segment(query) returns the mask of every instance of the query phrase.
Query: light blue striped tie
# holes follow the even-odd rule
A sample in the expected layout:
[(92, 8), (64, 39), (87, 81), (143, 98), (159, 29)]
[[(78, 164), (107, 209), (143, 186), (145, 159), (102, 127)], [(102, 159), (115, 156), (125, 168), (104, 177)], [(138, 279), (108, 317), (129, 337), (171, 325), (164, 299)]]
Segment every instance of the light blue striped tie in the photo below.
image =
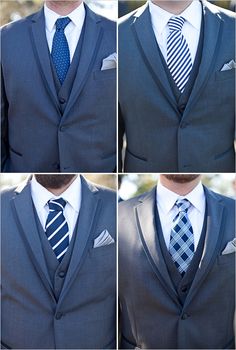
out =
[(168, 25), (170, 33), (167, 39), (167, 64), (171, 74), (177, 86), (182, 94), (188, 81), (192, 68), (192, 61), (190, 51), (187, 43), (185, 38), (182, 33), (182, 28), (185, 21), (184, 17), (178, 16), (174, 16), (169, 19)]
[(69, 244), (69, 230), (67, 222), (63, 214), (64, 208), (67, 202), (62, 198), (57, 199), (53, 199), (48, 202), (49, 209), (49, 213), (47, 218), (45, 230), (48, 240), (59, 262), (62, 260), (68, 248)]

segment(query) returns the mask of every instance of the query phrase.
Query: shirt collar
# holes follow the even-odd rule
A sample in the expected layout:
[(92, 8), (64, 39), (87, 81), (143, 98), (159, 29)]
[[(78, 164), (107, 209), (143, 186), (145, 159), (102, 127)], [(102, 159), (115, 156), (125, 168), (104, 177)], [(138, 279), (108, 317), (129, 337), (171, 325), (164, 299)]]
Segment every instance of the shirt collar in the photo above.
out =
[(72, 183), (61, 195), (57, 196), (56, 196), (40, 184), (37, 181), (34, 175), (31, 181), (31, 190), (32, 198), (36, 200), (37, 204), (37, 206), (40, 210), (44, 208), (47, 204), (50, 199), (52, 199), (63, 198), (66, 202), (70, 204), (76, 212), (79, 212), (80, 207), (81, 189), (81, 181), (80, 176), (77, 176), (75, 180)]
[[(155, 25), (157, 32), (158, 30), (159, 35), (161, 35), (163, 31), (171, 17), (175, 16), (171, 13), (154, 4), (151, 0), (149, 0), (149, 10), (151, 15), (152, 21), (152, 22), (155, 21)], [(199, 0), (195, 0), (180, 14), (180, 16), (184, 17), (186, 21), (187, 21), (196, 29), (200, 31), (201, 25), (202, 11), (201, 4)]]
[(176, 193), (171, 191), (165, 187), (159, 182), (157, 186), (157, 201), (158, 205), (165, 214), (168, 214), (174, 206), (177, 199), (181, 198), (185, 198), (188, 199), (191, 204), (202, 214), (204, 214), (205, 208), (205, 195), (202, 183), (200, 182), (191, 192), (184, 196), (181, 196)]
[(45, 20), (46, 29), (50, 32), (54, 29), (55, 23), (58, 18), (67, 17), (69, 17), (73, 23), (73, 24), (79, 28), (82, 28), (84, 22), (85, 16), (85, 9), (83, 1), (78, 7), (66, 16), (62, 16), (53, 11), (46, 6), (46, 4), (44, 4), (44, 8)]

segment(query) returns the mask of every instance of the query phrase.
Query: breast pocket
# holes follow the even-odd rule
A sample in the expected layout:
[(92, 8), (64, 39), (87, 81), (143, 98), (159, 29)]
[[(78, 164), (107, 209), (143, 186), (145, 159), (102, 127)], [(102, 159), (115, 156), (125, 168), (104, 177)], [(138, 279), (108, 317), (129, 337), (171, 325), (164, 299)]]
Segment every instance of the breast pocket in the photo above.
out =
[(116, 77), (116, 69), (108, 69), (106, 70), (98, 70), (93, 72), (93, 79), (96, 80), (102, 80), (115, 79)]

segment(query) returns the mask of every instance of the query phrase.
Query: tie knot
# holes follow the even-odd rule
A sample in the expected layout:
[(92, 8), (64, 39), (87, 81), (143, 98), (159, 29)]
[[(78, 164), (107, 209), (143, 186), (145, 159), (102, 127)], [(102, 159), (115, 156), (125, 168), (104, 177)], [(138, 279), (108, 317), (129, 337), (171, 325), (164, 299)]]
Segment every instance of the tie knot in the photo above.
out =
[(66, 201), (62, 198), (58, 198), (60, 199), (55, 199), (49, 200), (48, 204), (49, 206), (49, 210), (52, 211), (63, 211), (66, 204)]
[(71, 21), (69, 17), (62, 17), (64, 18), (59, 18), (57, 19), (55, 25), (56, 23), (56, 29), (57, 31), (62, 30), (64, 31), (65, 28), (70, 22)]
[(173, 18), (172, 16), (168, 22), (168, 26), (171, 32), (174, 31), (182, 31), (183, 25), (185, 21), (185, 19), (183, 17), (179, 16), (173, 16)]
[(184, 198), (185, 199), (178, 199), (175, 204), (176, 204), (176, 205), (178, 208), (179, 212), (183, 212), (187, 213), (188, 209), (190, 208), (191, 204), (188, 200)]

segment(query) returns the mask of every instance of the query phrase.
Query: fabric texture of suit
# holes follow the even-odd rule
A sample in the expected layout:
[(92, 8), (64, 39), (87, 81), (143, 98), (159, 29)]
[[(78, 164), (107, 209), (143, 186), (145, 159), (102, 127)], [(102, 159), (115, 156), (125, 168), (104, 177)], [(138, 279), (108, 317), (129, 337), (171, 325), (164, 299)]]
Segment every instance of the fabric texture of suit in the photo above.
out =
[[(215, 193), (204, 187), (206, 198), (207, 211), (202, 233), (205, 238), (204, 242), (200, 239), (199, 246), (187, 272), (182, 281), (178, 281), (178, 276), (171, 269), (170, 264), (166, 264), (166, 258), (163, 253), (163, 239), (160, 225), (156, 224), (156, 189), (142, 195), (119, 204), (119, 294), (121, 309), (121, 348), (164, 349), (221, 349), (234, 348), (234, 325), (233, 327), (235, 296), (235, 253), (225, 255), (221, 254), (228, 242), (233, 240), (235, 236), (235, 205), (234, 200)], [(198, 267), (192, 265), (198, 263)]]
[(116, 196), (114, 192), (88, 182), (82, 178), (82, 202), (77, 224), (67, 252), (59, 265), (43, 234), (39, 219), (35, 219), (36, 212), (33, 206), (29, 183), (15, 189), (6, 190), (2, 194), (2, 293), (2, 320), (1, 324), (2, 348), (33, 349), (113, 349), (116, 345), (116, 244), (114, 243), (96, 248), (92, 247), (95, 239), (106, 229), (116, 241)]
[(196, 78), (189, 81), (192, 85), (187, 98), (178, 97), (171, 84), (167, 73), (164, 60), (158, 47), (152, 27), (148, 3), (120, 20), (119, 31), (119, 140), (121, 149), (124, 132), (126, 135), (127, 144), (123, 170), (130, 172), (235, 172), (234, 145), (235, 113), (235, 69), (221, 71), (224, 65), (235, 59), (235, 14), (202, 0), (203, 19), (202, 23), (203, 41), (201, 50), (201, 39), (199, 43), (200, 56), (199, 65), (195, 71)]
[(101, 70), (103, 59), (116, 51), (116, 27), (115, 23), (94, 13), (85, 4), (86, 14), (83, 31), (69, 69), (66, 79), (60, 89), (56, 81), (46, 37), (44, 10), (18, 21), (9, 24), (2, 28), (1, 38), (2, 88), (2, 171), (7, 172), (114, 172), (116, 165), (116, 69)]

